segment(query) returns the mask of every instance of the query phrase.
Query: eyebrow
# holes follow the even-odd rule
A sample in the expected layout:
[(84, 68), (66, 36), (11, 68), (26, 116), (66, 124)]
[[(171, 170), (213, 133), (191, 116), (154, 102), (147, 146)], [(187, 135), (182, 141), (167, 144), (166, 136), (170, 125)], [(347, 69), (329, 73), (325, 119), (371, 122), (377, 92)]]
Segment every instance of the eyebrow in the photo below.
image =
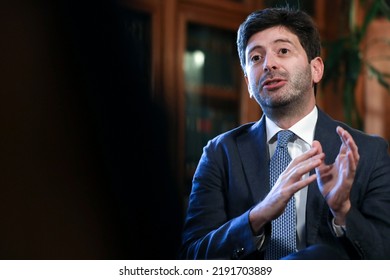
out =
[[(283, 38), (280, 38), (275, 40), (271, 43), (273, 44), (282, 43), (287, 43), (293, 46), (295, 46), (293, 42), (291, 40)], [(252, 47), (248, 50), (247, 54), (248, 53), (249, 54), (250, 53), (257, 49), (261, 49), (265, 48), (261, 45), (256, 45)]]

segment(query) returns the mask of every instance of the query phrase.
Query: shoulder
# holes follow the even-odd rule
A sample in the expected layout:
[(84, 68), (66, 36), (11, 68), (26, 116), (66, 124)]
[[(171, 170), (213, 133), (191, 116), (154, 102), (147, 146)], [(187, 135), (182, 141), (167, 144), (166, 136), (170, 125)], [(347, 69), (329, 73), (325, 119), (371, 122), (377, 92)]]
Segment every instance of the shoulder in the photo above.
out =
[[(368, 133), (358, 129), (354, 128), (347, 124), (343, 122), (334, 119), (319, 109), (319, 127), (325, 127), (327, 131), (332, 133), (335, 132), (337, 126), (340, 126), (349, 132), (358, 146), (360, 148), (364, 148), (364, 150), (368, 150), (377, 149), (387, 149), (388, 145), (388, 141), (382, 137), (378, 135)], [(338, 134), (333, 135), (338, 138)]]
[(251, 122), (244, 124), (241, 125), (235, 128), (220, 134), (216, 136), (209, 141), (209, 145), (227, 145), (231, 143), (235, 143), (241, 139), (245, 139), (246, 137), (253, 138), (250, 136), (254, 136), (258, 134), (262, 131), (261, 127), (263, 126), (262, 121), (258, 121), (256, 122)]

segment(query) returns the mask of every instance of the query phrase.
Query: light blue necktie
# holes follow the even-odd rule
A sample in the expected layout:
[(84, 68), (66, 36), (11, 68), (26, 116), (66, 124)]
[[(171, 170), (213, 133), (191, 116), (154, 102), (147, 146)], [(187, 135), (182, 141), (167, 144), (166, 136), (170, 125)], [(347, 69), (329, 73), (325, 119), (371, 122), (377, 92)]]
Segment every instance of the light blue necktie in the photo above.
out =
[[(276, 219), (272, 221), (272, 230), (270, 243), (266, 249), (265, 258), (270, 260), (279, 259), (287, 255), (296, 251), (296, 217), (295, 198), (293, 196), (288, 203), (284, 213)], [(287, 144), (291, 141), (294, 136), (294, 133), (288, 130), (283, 130), (278, 133), (278, 140), (275, 152), (270, 161), (270, 188), (272, 188), (280, 175), (287, 167), (291, 160), (288, 150)]]

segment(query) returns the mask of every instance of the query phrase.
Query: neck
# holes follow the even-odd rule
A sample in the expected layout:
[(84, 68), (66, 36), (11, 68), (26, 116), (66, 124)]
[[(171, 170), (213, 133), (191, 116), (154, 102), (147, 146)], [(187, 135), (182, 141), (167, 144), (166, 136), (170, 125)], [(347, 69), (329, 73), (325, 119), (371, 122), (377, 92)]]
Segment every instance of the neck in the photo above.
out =
[(316, 104), (310, 104), (310, 106), (305, 106), (304, 108), (300, 108), (300, 109), (296, 107), (292, 109), (290, 109), (285, 107), (281, 108), (274, 108), (268, 112), (264, 112), (267, 116), (270, 119), (277, 125), (281, 128), (284, 129), (288, 129), (294, 125), (310, 113), (313, 109), (315, 105)]

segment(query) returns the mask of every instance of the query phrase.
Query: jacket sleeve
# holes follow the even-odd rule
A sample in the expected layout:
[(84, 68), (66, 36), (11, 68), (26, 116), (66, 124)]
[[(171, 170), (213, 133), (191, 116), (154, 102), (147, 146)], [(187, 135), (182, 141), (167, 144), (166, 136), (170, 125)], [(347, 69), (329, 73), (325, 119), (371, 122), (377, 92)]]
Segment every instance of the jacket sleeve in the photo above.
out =
[[(183, 245), (180, 254), (180, 258), (185, 259), (238, 259), (245, 258), (254, 253), (257, 253), (255, 240), (249, 222), (249, 205), (235, 205), (243, 211), (238, 215), (231, 213), (231, 201), (227, 201), (228, 192), (230, 187), (228, 181), (228, 157), (223, 146), (210, 141), (204, 149), (193, 179), (192, 190), (190, 195), (186, 218), (183, 233)], [(243, 204), (242, 199), (237, 199), (237, 204)]]

